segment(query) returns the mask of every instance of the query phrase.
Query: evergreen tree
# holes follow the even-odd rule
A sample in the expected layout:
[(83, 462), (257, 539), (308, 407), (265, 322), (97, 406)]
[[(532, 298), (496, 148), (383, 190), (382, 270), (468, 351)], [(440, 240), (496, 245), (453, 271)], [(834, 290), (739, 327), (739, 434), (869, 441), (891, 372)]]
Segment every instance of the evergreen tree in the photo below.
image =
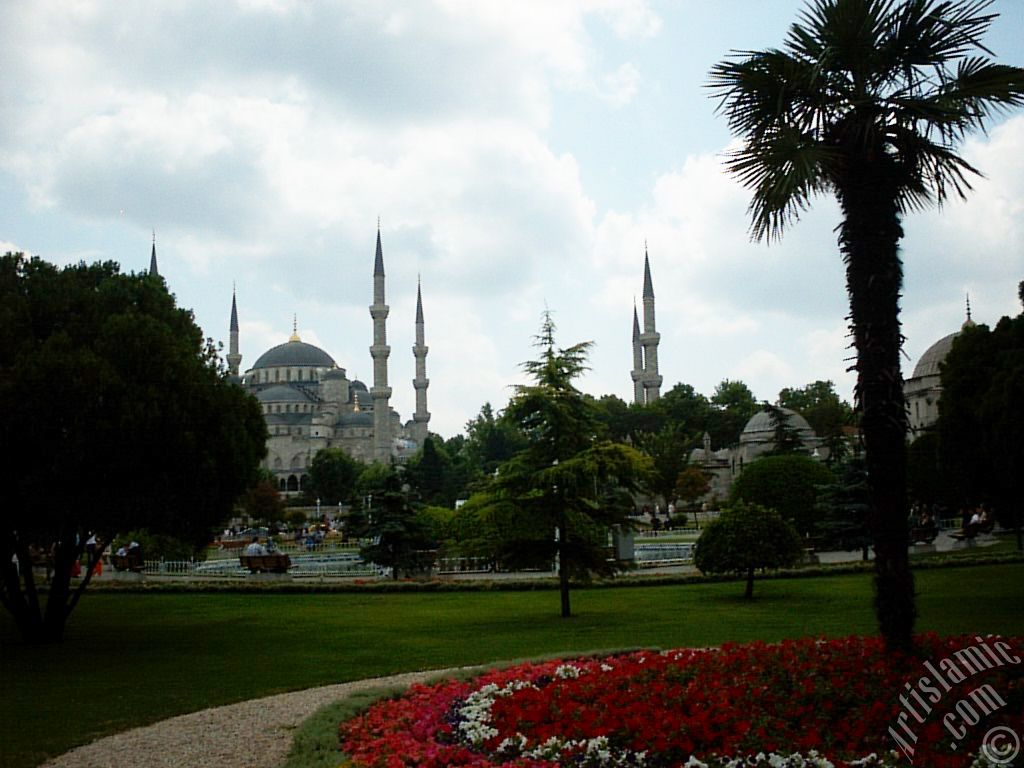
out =
[(550, 563), (557, 558), (562, 617), (571, 615), (569, 591), (571, 579), (588, 579), (592, 573), (611, 574), (619, 565), (608, 558), (607, 543), (610, 527), (629, 525), (630, 504), (624, 503), (623, 492), (631, 494), (650, 471), (650, 461), (628, 446), (595, 440), (596, 422), (592, 407), (572, 383), (585, 371), (589, 341), (563, 349), (556, 348), (552, 318), (546, 311), (535, 344), (541, 356), (522, 365), (534, 383), (518, 387), (506, 413), (526, 438), (527, 446), (501, 467), (490, 488), (487, 516), (498, 535), (501, 560), (513, 565)]
[(833, 482), (819, 487), (817, 507), (820, 517), (816, 524), (817, 535), (822, 539), (822, 548), (828, 550), (834, 549), (846, 551), (861, 550), (863, 560), (867, 561), (872, 539), (868, 524), (869, 498), (866, 469), (864, 459), (858, 456), (833, 468)]
[(799, 454), (806, 454), (807, 450), (799, 432), (791, 423), (791, 414), (778, 406), (765, 402), (762, 407), (769, 413), (770, 425), (774, 432), (773, 447), (769, 454), (774, 455)]
[(366, 533), (371, 543), (361, 548), (360, 552), (362, 559), (392, 569), (392, 576), (396, 581), (402, 573), (411, 574), (428, 570), (435, 559), (437, 542), (431, 539), (429, 528), (412, 507), (397, 472), (392, 470), (384, 474), (379, 485), (371, 490)]

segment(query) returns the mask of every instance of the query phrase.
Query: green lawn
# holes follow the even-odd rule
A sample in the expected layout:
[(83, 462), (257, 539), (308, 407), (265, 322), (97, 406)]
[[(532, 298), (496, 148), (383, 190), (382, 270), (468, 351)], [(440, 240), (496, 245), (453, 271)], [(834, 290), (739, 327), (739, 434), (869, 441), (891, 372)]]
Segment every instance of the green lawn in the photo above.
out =
[[(87, 594), (72, 618), (62, 647), (30, 648), (21, 645), (6, 614), (0, 619), (2, 694), (0, 698), (0, 767), (30, 766), (99, 736), (188, 711), (284, 691), (398, 672), (557, 653), (638, 646), (702, 646), (742, 640), (874, 632), (869, 574), (774, 580), (757, 583), (754, 602), (743, 601), (741, 583), (578, 590), (573, 592), (574, 619), (559, 619), (557, 591), (397, 594)], [(996, 633), (1024, 635), (1024, 564), (926, 570), (918, 572), (920, 628), (945, 633)]]

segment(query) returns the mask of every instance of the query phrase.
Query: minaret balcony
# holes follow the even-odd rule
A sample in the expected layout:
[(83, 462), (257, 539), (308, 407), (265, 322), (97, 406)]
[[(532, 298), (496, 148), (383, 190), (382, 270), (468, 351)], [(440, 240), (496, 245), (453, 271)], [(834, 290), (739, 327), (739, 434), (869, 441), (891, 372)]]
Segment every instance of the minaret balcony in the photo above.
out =
[(412, 382), (415, 390), (424, 390), (428, 388), (430, 379), (414, 379)]

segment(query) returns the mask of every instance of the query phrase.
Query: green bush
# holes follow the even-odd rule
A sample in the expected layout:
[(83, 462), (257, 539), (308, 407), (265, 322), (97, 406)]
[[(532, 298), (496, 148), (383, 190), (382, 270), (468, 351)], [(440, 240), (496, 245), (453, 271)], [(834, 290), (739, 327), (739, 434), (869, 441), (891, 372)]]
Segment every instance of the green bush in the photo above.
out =
[(802, 542), (794, 527), (774, 510), (757, 505), (738, 502), (722, 511), (719, 518), (711, 522), (704, 530), (697, 544), (694, 556), (695, 565), (703, 572), (713, 574), (734, 573), (746, 575), (746, 597), (752, 597), (754, 570), (759, 569), (774, 569), (794, 565), (802, 553)]

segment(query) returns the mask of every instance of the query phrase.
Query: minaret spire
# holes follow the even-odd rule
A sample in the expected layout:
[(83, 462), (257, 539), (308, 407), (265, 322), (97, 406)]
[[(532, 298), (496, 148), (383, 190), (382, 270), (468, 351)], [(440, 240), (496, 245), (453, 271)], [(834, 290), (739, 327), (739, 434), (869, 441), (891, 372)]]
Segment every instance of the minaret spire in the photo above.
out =
[(238, 377), (239, 373), (239, 368), (242, 356), (239, 352), (239, 327), (237, 311), (236, 294), (235, 288), (233, 285), (229, 332), (229, 352), (226, 356), (230, 375)]
[(431, 415), (427, 409), (427, 389), (429, 385), (429, 380), (426, 375), (426, 358), (429, 348), (425, 345), (424, 322), (420, 280), (418, 276), (417, 285), (417, 299), (415, 321), (415, 344), (412, 349), (415, 359), (415, 376), (413, 384), (415, 390), (416, 404), (413, 419), (413, 437), (421, 448), (429, 434), (428, 426)]
[(641, 345), (641, 336), (636, 304), (634, 297), (633, 310), (632, 347), (633, 351), (633, 367), (631, 373), (634, 390), (634, 403), (641, 404), (645, 402), (644, 398), (643, 381), (643, 349)]
[(389, 399), (393, 391), (388, 385), (387, 363), (391, 348), (387, 345), (386, 320), (390, 310), (385, 301), (385, 279), (379, 220), (378, 224), (373, 281), (373, 304), (368, 308), (373, 322), (373, 343), (369, 349), (373, 360), (373, 385), (370, 390), (373, 402), (374, 434), (374, 457), (376, 461), (387, 462), (392, 453), (391, 422)]
[(152, 236), (152, 245), (150, 266), (148, 274), (151, 276), (160, 276), (158, 269), (155, 245), (156, 238), (154, 228)]
[(655, 299), (646, 242), (645, 243), (644, 278), (642, 301), (643, 305), (643, 332), (640, 336), (640, 341), (643, 351), (643, 403), (650, 404), (659, 399), (662, 377), (658, 371), (658, 363), (657, 350), (661, 335), (656, 331), (655, 314)]

